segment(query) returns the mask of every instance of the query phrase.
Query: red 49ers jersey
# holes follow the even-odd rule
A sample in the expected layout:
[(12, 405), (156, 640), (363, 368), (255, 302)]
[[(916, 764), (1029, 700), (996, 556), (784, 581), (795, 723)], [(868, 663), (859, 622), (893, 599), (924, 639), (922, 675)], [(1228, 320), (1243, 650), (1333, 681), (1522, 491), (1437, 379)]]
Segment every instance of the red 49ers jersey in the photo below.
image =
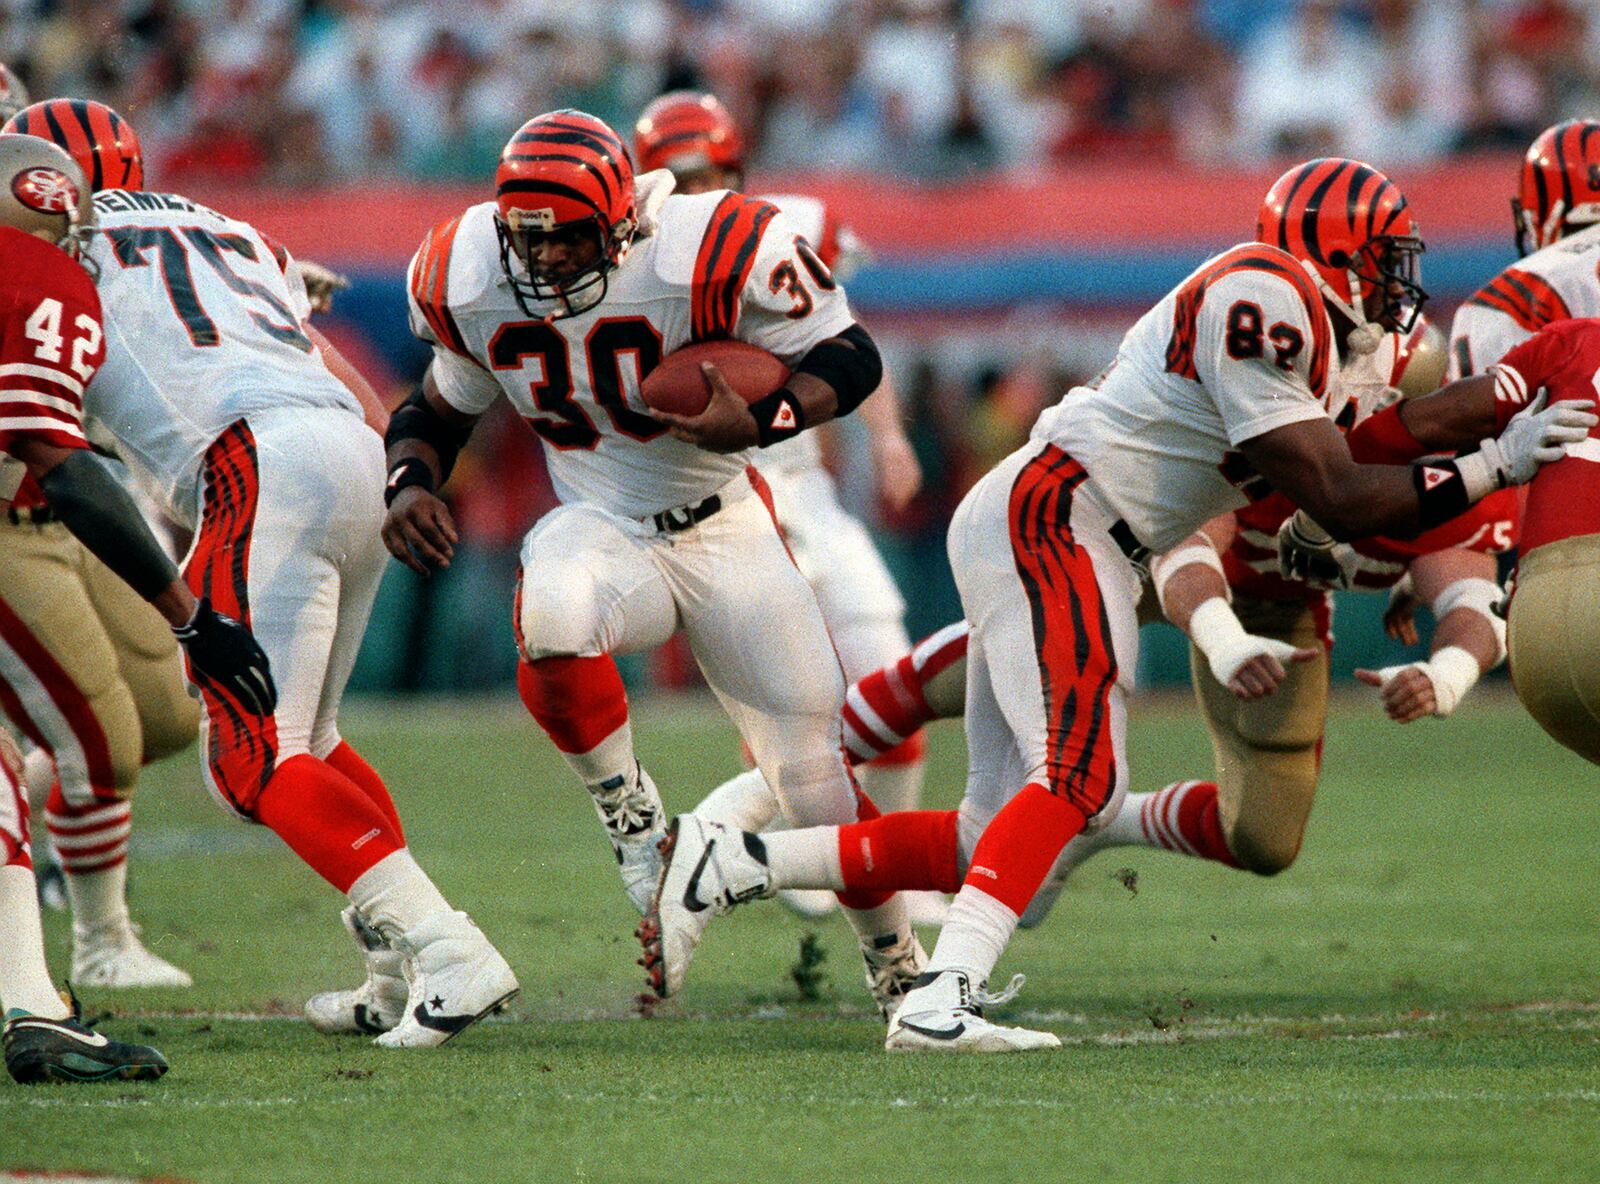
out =
[[(31, 235), (9, 227), (0, 227), (0, 453), (9, 454), (18, 441), (35, 440), (65, 448), (86, 448), (82, 407), (84, 391), (106, 357), (101, 306), (94, 286), (84, 269), (62, 250)], [(14, 499), (26, 507), (43, 501), (34, 483), (21, 472), (21, 461), (0, 456), (0, 501)]]
[[(1352, 544), (1363, 561), (1355, 579), (1357, 589), (1385, 590), (1398, 581), (1414, 559), (1452, 547), (1495, 555), (1509, 550), (1518, 542), (1519, 491), (1510, 488), (1489, 495), (1458, 517), (1408, 540), (1373, 537)], [(1275, 493), (1235, 512), (1237, 534), (1223, 558), (1225, 576), (1234, 592), (1259, 599), (1317, 599), (1324, 592), (1279, 576), (1276, 541), (1278, 530), (1296, 508), (1284, 494)]]
[[(1528, 488), (1520, 545), (1521, 556), (1542, 545), (1572, 536), (1600, 533), (1600, 427), (1595, 428), (1585, 440), (1567, 445), (1565, 458), (1542, 467)], [(1600, 405), (1600, 319), (1578, 319), (1552, 325), (1510, 351), (1501, 361), (1499, 381), (1520, 384), (1526, 393), (1546, 387), (1551, 402), (1575, 398)]]

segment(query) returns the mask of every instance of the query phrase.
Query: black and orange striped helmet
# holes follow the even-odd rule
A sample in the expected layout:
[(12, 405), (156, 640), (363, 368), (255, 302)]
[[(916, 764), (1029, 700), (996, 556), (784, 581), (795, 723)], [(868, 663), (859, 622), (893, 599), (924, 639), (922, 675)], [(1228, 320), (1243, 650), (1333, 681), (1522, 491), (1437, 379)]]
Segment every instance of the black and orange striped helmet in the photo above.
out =
[[(593, 115), (569, 109), (539, 115), (521, 126), (504, 148), (496, 173), (496, 226), (500, 239), (502, 262), (520, 305), (529, 316), (557, 318), (579, 314), (604, 300), (609, 274), (625, 257), (638, 223), (633, 167), (624, 143), (608, 124)], [(530, 250), (539, 240), (591, 235), (599, 250), (594, 263), (575, 272), (549, 275)]]
[(1512, 198), (1516, 245), (1520, 256), (1553, 244), (1566, 233), (1600, 221), (1600, 122), (1589, 120), (1568, 120), (1546, 129), (1533, 141), (1522, 163), (1518, 195)]
[(59, 98), (35, 103), (21, 110), (6, 123), (0, 131), (32, 135), (56, 143), (77, 161), (95, 192), (105, 189), (142, 189), (144, 185), (142, 150), (132, 126), (110, 107), (96, 101), (72, 98)]
[(647, 105), (634, 128), (634, 151), (640, 170), (667, 168), (680, 177), (716, 170), (738, 175), (735, 179), (742, 183), (745, 145), (735, 121), (721, 102), (709, 93), (684, 90), (664, 94)]
[[(1359, 327), (1374, 321), (1385, 330), (1409, 333), (1428, 297), (1420, 282), (1420, 255), (1425, 248), (1414, 217), (1401, 190), (1382, 173), (1360, 161), (1326, 157), (1292, 167), (1273, 184), (1262, 205), (1258, 222), (1257, 240), (1276, 246), (1308, 265), (1326, 300)], [(1375, 297), (1381, 298), (1377, 310), (1369, 315), (1368, 304)]]

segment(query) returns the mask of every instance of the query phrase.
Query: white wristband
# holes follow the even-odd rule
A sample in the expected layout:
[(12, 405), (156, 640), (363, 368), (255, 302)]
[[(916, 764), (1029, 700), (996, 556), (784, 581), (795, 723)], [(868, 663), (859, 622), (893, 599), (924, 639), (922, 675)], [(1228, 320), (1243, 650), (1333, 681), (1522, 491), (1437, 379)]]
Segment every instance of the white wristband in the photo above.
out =
[(1433, 684), (1436, 702), (1435, 714), (1440, 717), (1449, 716), (1479, 679), (1481, 671), (1478, 659), (1460, 646), (1446, 646), (1431, 655), (1427, 662), (1421, 664)]
[(1504, 592), (1495, 581), (1482, 577), (1469, 577), (1454, 581), (1445, 588), (1433, 602), (1432, 611), (1436, 621), (1441, 621), (1455, 609), (1464, 609), (1478, 613), (1495, 635), (1497, 650), (1493, 665), (1497, 665), (1506, 658), (1506, 621), (1494, 611), (1504, 598)]
[(1473, 505), (1489, 494), (1507, 484), (1503, 453), (1496, 439), (1483, 439), (1477, 451), (1460, 454), (1455, 458), (1456, 468), (1461, 478), (1468, 502)]
[(1219, 653), (1238, 647), (1249, 636), (1227, 601), (1219, 596), (1205, 600), (1191, 615), (1187, 631), (1192, 641), (1209, 659)]
[(1223, 582), (1226, 598), (1231, 601), (1231, 591), (1228, 587), (1222, 560), (1214, 547), (1207, 543), (1195, 543), (1160, 556), (1152, 566), (1152, 581), (1160, 604), (1165, 612), (1165, 589), (1171, 577), (1184, 568), (1194, 565), (1204, 566), (1216, 572)]

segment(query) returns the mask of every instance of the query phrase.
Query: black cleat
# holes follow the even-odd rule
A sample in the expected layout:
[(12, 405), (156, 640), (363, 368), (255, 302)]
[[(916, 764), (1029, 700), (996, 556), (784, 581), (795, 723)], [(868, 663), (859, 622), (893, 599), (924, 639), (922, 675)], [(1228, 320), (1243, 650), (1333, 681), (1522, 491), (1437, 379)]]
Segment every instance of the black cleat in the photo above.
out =
[(81, 1020), (81, 1012), (74, 997), (72, 1017), (62, 1020), (47, 1019), (16, 1009), (6, 1013), (3, 1038), (5, 1066), (12, 1077), (21, 1084), (114, 1080), (156, 1080), (170, 1067), (161, 1053), (151, 1047), (108, 1040)]

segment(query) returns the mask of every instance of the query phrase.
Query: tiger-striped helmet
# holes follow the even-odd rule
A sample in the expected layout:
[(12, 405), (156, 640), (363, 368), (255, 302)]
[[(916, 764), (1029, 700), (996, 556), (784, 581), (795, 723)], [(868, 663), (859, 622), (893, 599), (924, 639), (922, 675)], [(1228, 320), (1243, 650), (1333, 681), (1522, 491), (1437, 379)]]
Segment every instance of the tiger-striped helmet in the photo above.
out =
[[(1357, 160), (1329, 158), (1309, 161), (1289, 169), (1273, 184), (1262, 205), (1258, 222), (1258, 241), (1275, 245), (1306, 264), (1327, 302), (1345, 315), (1359, 330), (1348, 339), (1357, 352), (1368, 352), (1378, 344), (1382, 334), (1363, 328), (1373, 321), (1385, 331), (1410, 332), (1428, 295), (1420, 284), (1420, 256), (1425, 246), (1403, 193), (1383, 173)], [(1366, 305), (1374, 295), (1382, 298), (1375, 316), (1368, 318)]]
[[(500, 241), (502, 263), (520, 305), (528, 315), (557, 319), (586, 311), (604, 300), (610, 272), (622, 262), (638, 228), (633, 167), (624, 143), (604, 121), (587, 113), (568, 109), (540, 115), (522, 125), (504, 148), (496, 173), (496, 226)], [(547, 275), (531, 251), (535, 241), (565, 234), (593, 235), (599, 250), (594, 264), (574, 274)]]
[(31, 102), (27, 88), (12, 70), (0, 63), (0, 121), (9, 119)]
[(744, 167), (744, 142), (730, 113), (713, 94), (685, 90), (666, 93), (650, 103), (639, 117), (634, 129), (634, 151), (640, 170), (667, 168), (679, 177), (714, 171), (742, 175)]
[(109, 189), (142, 189), (144, 185), (143, 159), (138, 139), (131, 125), (110, 107), (96, 101), (72, 98), (60, 98), (34, 103), (17, 113), (0, 128), (0, 132), (26, 134), (48, 140), (60, 146), (77, 161), (93, 192)]
[(1520, 174), (1519, 193), (1511, 199), (1515, 225), (1515, 242), (1520, 256), (1551, 245), (1565, 234), (1600, 221), (1600, 122), (1592, 120), (1569, 120), (1548, 128), (1535, 139), (1525, 155)]

